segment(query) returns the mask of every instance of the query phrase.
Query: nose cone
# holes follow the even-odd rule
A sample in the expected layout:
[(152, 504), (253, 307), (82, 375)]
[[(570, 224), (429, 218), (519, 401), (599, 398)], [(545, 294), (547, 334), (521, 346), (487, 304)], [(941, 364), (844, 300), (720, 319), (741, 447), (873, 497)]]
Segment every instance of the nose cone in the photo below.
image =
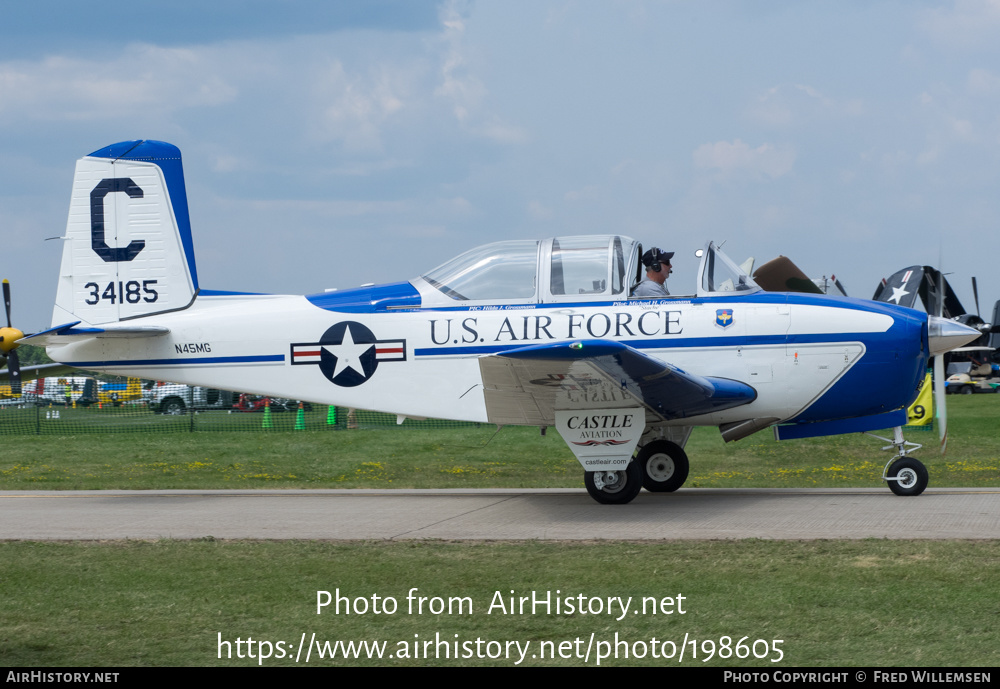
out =
[(0, 350), (5, 355), (15, 348), (15, 342), (24, 337), (24, 333), (16, 328), (10, 327), (3, 328), (0, 328)]
[(934, 316), (928, 316), (928, 333), (930, 356), (936, 356), (969, 343), (976, 339), (981, 335), (980, 331), (952, 320)]

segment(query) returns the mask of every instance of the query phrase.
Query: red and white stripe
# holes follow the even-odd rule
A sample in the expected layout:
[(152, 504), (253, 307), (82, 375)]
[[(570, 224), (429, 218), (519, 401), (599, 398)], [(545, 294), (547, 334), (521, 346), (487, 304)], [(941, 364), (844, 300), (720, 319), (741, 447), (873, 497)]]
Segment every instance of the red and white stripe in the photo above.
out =
[(403, 361), (406, 359), (405, 352), (405, 340), (396, 340), (394, 341), (382, 341), (376, 343), (376, 361)]
[(322, 347), (318, 344), (301, 344), (292, 346), (292, 363), (297, 364), (320, 363)]

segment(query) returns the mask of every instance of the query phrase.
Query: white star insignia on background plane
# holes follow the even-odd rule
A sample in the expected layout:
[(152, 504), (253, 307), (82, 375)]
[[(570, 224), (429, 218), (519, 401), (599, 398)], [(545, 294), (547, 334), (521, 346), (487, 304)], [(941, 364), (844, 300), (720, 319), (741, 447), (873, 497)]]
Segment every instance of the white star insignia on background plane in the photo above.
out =
[(910, 293), (902, 287), (892, 287), (893, 293), (889, 300), (899, 304), (902, 297)]

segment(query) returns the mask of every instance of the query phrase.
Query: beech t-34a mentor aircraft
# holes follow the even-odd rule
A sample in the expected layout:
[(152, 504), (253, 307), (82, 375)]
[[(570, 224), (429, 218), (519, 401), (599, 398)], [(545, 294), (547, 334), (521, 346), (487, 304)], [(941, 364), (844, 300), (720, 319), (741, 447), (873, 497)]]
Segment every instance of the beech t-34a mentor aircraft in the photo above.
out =
[[(963, 344), (980, 333), (953, 322), (889, 304), (808, 294), (766, 292), (710, 242), (701, 253), (697, 289), (690, 295), (650, 299), (628, 298), (642, 270), (640, 243), (617, 235), (503, 241), (476, 248), (408, 282), (299, 296), (244, 294), (201, 290), (196, 267), (180, 153), (172, 144), (132, 140), (102, 148), (77, 162), (52, 328), (19, 341), (45, 345), (53, 360), (81, 368), (389, 412), (399, 415), (557, 428), (584, 468), (586, 489), (600, 503), (629, 503), (644, 485), (650, 491), (676, 491), (688, 476), (688, 461), (683, 448), (694, 425), (717, 426), (728, 442), (774, 425), (778, 438), (796, 438), (900, 427), (925, 375), (928, 357)], [(916, 495), (927, 486), (927, 469), (911, 456), (897, 429), (898, 457), (887, 466), (884, 478), (896, 494)]]

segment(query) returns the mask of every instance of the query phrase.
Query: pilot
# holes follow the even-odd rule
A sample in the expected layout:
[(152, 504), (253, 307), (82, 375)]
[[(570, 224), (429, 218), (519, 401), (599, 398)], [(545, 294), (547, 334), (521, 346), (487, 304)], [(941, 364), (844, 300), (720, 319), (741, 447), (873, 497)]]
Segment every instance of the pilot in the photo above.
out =
[(666, 280), (672, 272), (672, 267), (670, 261), (675, 252), (665, 252), (656, 247), (653, 247), (642, 255), (641, 260), (646, 269), (646, 276), (632, 291), (632, 297), (661, 297), (670, 296), (665, 284)]

